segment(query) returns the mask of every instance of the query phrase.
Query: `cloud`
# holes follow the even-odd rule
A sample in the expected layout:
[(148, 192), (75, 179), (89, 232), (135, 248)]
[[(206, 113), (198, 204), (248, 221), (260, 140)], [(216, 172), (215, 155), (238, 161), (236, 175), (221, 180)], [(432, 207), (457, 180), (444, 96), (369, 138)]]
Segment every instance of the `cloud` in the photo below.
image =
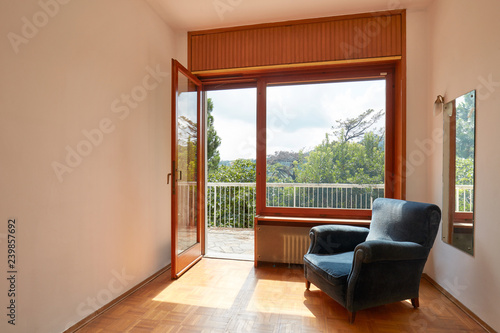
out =
[[(326, 133), (333, 134), (332, 126), (337, 125), (336, 120), (343, 120), (355, 117), (368, 109), (380, 110), (385, 108), (385, 80), (372, 80), (368, 81), (335, 82), (310, 84), (272, 86), (268, 87), (267, 94), (267, 130), (268, 136), (267, 151), (268, 155), (280, 150), (288, 151), (311, 150), (325, 139)], [(232, 160), (238, 158), (255, 158), (256, 112), (256, 88), (226, 90), (209, 92), (208, 97), (212, 98), (214, 105), (214, 124), (222, 143), (219, 149), (222, 160)]]

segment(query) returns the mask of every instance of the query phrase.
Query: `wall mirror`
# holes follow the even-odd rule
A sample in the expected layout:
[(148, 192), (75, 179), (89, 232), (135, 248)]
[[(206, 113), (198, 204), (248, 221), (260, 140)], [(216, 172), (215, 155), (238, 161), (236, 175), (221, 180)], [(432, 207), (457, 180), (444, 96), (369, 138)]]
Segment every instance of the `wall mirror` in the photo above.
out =
[(443, 112), (444, 127), (443, 154), (443, 193), (442, 236), (443, 240), (461, 250), (474, 255), (474, 195), (475, 173), (475, 134), (476, 92), (474, 90), (445, 104)]

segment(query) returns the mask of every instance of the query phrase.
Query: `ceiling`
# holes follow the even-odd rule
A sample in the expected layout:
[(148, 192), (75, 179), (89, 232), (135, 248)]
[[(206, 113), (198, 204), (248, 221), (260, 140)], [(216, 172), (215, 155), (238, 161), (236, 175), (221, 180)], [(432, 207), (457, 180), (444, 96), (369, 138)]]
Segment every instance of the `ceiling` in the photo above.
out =
[(165, 21), (173, 30), (190, 31), (262, 23), (322, 17), (405, 8), (405, 9), (418, 10), (425, 9), (432, 0), (306, 0), (180, 0), (146, 0), (151, 6)]

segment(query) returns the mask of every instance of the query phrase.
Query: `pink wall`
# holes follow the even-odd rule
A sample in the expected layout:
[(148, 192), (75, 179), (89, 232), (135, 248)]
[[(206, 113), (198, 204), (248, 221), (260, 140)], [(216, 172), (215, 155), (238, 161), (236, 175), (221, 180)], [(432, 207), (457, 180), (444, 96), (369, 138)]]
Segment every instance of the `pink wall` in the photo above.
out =
[[(500, 156), (498, 146), (500, 135), (498, 128), (500, 121), (500, 47), (500, 21), (498, 17), (500, 10), (500, 2), (493, 0), (472, 1), (468, 0), (436, 0), (428, 10), (430, 27), (429, 31), (430, 53), (429, 90), (428, 105), (440, 94), (444, 95), (446, 101), (453, 99), (473, 89), (477, 89), (476, 118), (476, 183), (475, 247), (474, 256), (470, 256), (441, 241), (439, 234), (426, 269), (427, 273), (442, 286), (495, 330), (500, 330), (500, 320), (497, 301), (500, 296), (500, 269), (498, 257), (500, 250), (500, 222), (497, 211), (500, 199), (500, 178), (497, 173), (500, 168)], [(429, 189), (429, 201), (442, 202), (442, 150), (439, 146), (439, 154), (433, 155), (430, 161), (427, 185)], [(431, 129), (442, 129), (442, 115), (432, 116)]]
[(0, 5), (1, 102), (0, 131), (1, 170), (0, 175), (0, 226), (1, 271), (6, 272), (6, 234), (8, 217), (17, 220), (17, 326), (8, 325), (6, 317), (8, 281), (3, 277), (0, 281), (2, 312), (0, 332), (61, 332), (164, 267), (170, 262), (169, 188), (165, 181), (169, 166), (170, 58), (174, 56), (176, 41), (172, 31), (145, 2), (134, 0), (83, 1), (53, 0), (31, 0), (19, 2), (2, 1)]

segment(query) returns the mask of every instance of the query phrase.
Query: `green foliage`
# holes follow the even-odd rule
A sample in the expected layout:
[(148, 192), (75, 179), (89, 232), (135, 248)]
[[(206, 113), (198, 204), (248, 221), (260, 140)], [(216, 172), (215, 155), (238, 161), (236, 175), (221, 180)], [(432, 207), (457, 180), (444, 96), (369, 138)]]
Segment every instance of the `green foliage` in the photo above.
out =
[(293, 164), (288, 166), (282, 164), (278, 162), (273, 164), (268, 164), (267, 169), (267, 182), (276, 183), (291, 183), (295, 182), (295, 172), (293, 166)]
[(209, 182), (231, 182), (235, 183), (254, 182), (256, 181), (256, 171), (255, 169), (256, 163), (253, 161), (245, 159), (236, 159), (230, 166), (224, 165), (220, 165), (217, 170), (210, 174), (209, 175)]
[(362, 138), (367, 131), (382, 118), (385, 114), (383, 110), (376, 112), (372, 109), (368, 109), (356, 117), (354, 118), (348, 118), (345, 120), (337, 120), (337, 126), (333, 126), (334, 134), (338, 136), (340, 142), (354, 141), (354, 139)]
[[(469, 158), (456, 157), (456, 185), (474, 185), (474, 163), (473, 159)], [(456, 194), (458, 199), (458, 211), (472, 211), (473, 199), (473, 189), (458, 189)]]
[(456, 160), (456, 185), (474, 185), (474, 163), (473, 159), (457, 157)]
[(296, 163), (299, 158), (300, 153), (294, 152), (283, 151), (279, 151), (274, 154), (267, 157), (267, 181), (275, 183), (291, 182), (295, 182), (296, 178), (294, 163)]
[(209, 174), (213, 173), (218, 168), (220, 160), (220, 154), (217, 148), (221, 145), (221, 140), (216, 131), (214, 125), (214, 118), (212, 112), (214, 107), (211, 97), (207, 101), (207, 165)]
[[(474, 153), (475, 141), (475, 100), (472, 94), (466, 94), (463, 99), (456, 106), (456, 149), (455, 172), (456, 174), (455, 185), (474, 185)], [(455, 207), (460, 211), (472, 211), (473, 199), (473, 190), (467, 189), (459, 189), (456, 194), (459, 199), (458, 207)]]
[[(383, 136), (376, 134), (372, 131), (363, 133), (362, 139), (358, 142), (352, 142), (353, 137), (346, 141), (345, 129), (341, 129), (337, 132), (338, 138), (331, 142), (328, 133), (320, 145), (316, 146), (314, 150), (309, 152), (308, 156), (304, 156), (303, 161), (295, 163), (295, 172), (297, 183), (332, 183), (355, 184), (380, 184), (384, 182), (384, 161)], [(349, 120), (345, 123), (353, 124)], [(355, 137), (360, 138), (360, 134)]]
[[(250, 228), (253, 227), (253, 221), (255, 209), (255, 186), (229, 186), (220, 188), (218, 193), (214, 187), (209, 188), (207, 195), (209, 199), (208, 202), (208, 220), (209, 226), (215, 226), (214, 221), (219, 221), (225, 224), (216, 226), (223, 227)], [(255, 183), (256, 179), (255, 161), (244, 159), (237, 159), (230, 165), (220, 165), (219, 168), (209, 175), (209, 182), (246, 183)]]
[(177, 169), (184, 174), (185, 179), (189, 181), (197, 180), (197, 126), (196, 122), (184, 116), (180, 116), (178, 119), (178, 162)]
[(475, 99), (469, 94), (464, 95), (464, 99), (456, 107), (456, 156), (463, 158), (474, 158), (475, 127)]
[[(383, 115), (383, 111), (375, 112), (372, 108), (355, 117), (337, 121), (338, 125), (333, 127), (333, 134), (325, 133), (325, 139), (311, 151), (287, 152), (281, 151), (267, 157), (267, 183), (363, 184), (383, 184), (385, 171), (384, 132), (373, 127)], [(360, 196), (375, 198), (383, 195), (383, 191), (367, 188), (350, 188), (348, 193), (329, 188), (322, 189), (314, 194), (306, 189), (302, 192), (284, 184), (282, 187), (275, 187), (266, 194), (267, 205), (281, 207), (333, 207), (331, 202), (335, 202), (335, 208), (355, 207), (369, 208), (369, 203), (350, 202)], [(255, 209), (255, 188), (247, 186), (230, 187), (230, 193), (218, 193), (212, 189), (208, 195), (216, 198), (209, 200), (209, 223), (213, 224), (214, 218), (241, 227), (253, 227), (253, 213)], [(239, 158), (228, 165), (219, 164), (218, 168), (209, 173), (209, 182), (252, 183), (256, 182), (256, 162)]]
[(255, 187), (251, 186), (231, 186), (229, 187), (209, 187), (207, 195), (209, 204), (207, 214), (207, 220), (210, 227), (252, 228), (255, 214)]

